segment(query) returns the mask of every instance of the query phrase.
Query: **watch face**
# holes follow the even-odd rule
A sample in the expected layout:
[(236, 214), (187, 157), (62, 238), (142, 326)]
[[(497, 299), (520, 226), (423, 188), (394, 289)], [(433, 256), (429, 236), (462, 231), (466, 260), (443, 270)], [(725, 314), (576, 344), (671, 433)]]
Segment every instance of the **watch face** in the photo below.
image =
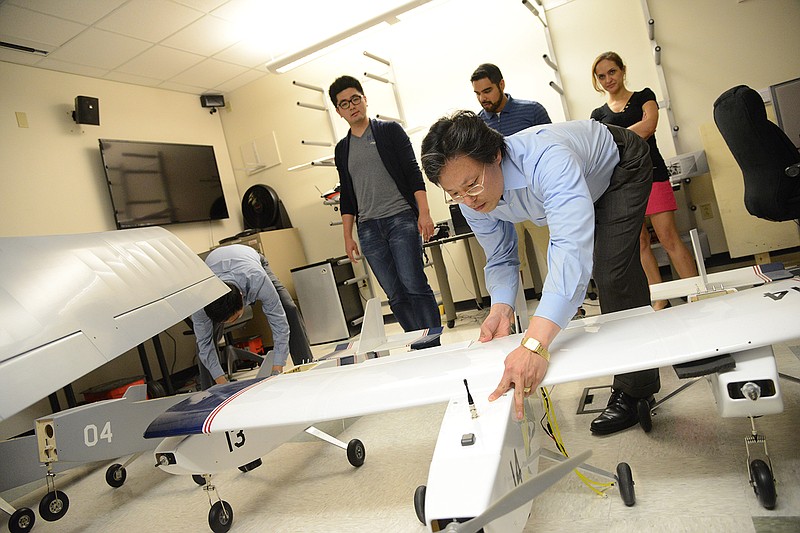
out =
[(540, 349), (541, 345), (541, 344), (538, 340), (531, 338), (526, 338), (523, 343), (523, 347), (524, 346), (532, 351), (536, 351)]

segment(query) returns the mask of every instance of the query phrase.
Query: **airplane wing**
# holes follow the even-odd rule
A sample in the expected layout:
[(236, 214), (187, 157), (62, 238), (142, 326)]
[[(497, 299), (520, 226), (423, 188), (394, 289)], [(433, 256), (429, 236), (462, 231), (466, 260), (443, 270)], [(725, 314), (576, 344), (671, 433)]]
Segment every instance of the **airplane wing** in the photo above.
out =
[(754, 286), (792, 277), (792, 273), (784, 269), (783, 263), (771, 263), (763, 265), (757, 265), (708, 274), (706, 282), (703, 282), (702, 276), (696, 276), (689, 278), (679, 279), (652, 285), (650, 287), (651, 301), (682, 297), (695, 293), (703, 292), (707, 289), (726, 288), (737, 288)]
[[(489, 394), (496, 386), (502, 374), (504, 357), (520, 343), (520, 334), (482, 344), (475, 342), (459, 350), (429, 349), (365, 361), (358, 365), (324, 368), (314, 371), (226, 385), (197, 394), (170, 409), (151, 424), (145, 435), (149, 438), (307, 424), (447, 401), (456, 395), (465, 394), (463, 380), (468, 380), (472, 394)], [(656, 312), (647, 307), (573, 321), (557, 338), (551, 347), (552, 358), (543, 386), (675, 364), (800, 338), (800, 277)]]
[(0, 422), (176, 323), (223, 294), (226, 288), (195, 253), (170, 232), (157, 227), (89, 234), (0, 238), (0, 392)]

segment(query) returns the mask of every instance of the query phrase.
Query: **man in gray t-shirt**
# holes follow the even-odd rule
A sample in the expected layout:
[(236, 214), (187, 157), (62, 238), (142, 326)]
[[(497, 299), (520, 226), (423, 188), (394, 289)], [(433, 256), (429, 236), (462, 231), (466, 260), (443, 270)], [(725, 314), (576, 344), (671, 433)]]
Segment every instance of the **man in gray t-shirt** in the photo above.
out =
[[(329, 95), (339, 114), (350, 126), (350, 131), (335, 147), (335, 161), (340, 180), (340, 201), (346, 254), (354, 263), (362, 253), (388, 298), (393, 314), (405, 331), (441, 327), (441, 321), (438, 306), (423, 269), (421, 236), (426, 242), (434, 231), (434, 225), (429, 211), (424, 181), (408, 137), (398, 123), (368, 119), (366, 112), (367, 101), (359, 80), (349, 76), (341, 76), (330, 86)], [(361, 251), (353, 236), (353, 228), (356, 222)]]

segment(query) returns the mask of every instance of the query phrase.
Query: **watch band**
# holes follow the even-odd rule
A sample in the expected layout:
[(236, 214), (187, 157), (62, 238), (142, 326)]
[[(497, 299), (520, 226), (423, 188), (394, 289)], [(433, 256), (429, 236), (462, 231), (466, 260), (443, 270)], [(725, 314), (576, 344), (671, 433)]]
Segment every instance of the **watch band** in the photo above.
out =
[(543, 346), (541, 342), (534, 338), (525, 336), (521, 342), (521, 346), (537, 354), (549, 362), (550, 358), (549, 350)]

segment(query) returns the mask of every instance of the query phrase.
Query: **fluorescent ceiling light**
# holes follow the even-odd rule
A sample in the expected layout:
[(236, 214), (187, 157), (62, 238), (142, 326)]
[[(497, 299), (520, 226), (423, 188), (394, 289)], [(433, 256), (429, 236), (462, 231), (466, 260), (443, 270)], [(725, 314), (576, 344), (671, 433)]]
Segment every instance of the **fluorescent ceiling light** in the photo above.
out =
[(279, 73), (283, 73), (288, 71), (329, 52), (334, 45), (342, 45), (349, 39), (364, 31), (380, 25), (392, 24), (398, 21), (397, 16), (427, 3), (432, 0), (413, 0), (337, 34), (297, 52), (279, 57), (265, 64), (268, 71)]

